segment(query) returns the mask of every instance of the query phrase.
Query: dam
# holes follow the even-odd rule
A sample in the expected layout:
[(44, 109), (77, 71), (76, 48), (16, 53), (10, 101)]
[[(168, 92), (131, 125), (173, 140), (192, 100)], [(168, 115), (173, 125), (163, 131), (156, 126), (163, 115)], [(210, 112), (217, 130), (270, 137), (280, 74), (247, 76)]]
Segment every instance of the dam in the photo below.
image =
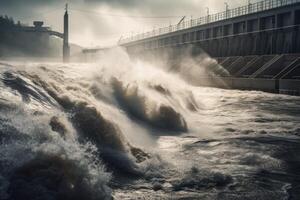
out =
[(208, 76), (199, 77), (200, 85), (205, 86), (249, 90), (258, 90), (270, 92), (296, 95), (300, 94), (300, 0), (266, 0), (255, 3), (250, 3), (244, 6), (232, 9), (227, 9), (223, 12), (206, 16), (196, 19), (186, 20), (182, 19), (178, 24), (156, 29), (151, 31), (126, 38), (120, 40), (119, 45), (125, 48), (132, 55), (142, 57), (155, 57), (167, 54), (170, 61), (175, 63), (182, 58), (187, 49), (194, 58), (204, 53), (208, 55), (216, 60), (216, 65), (221, 65), (228, 73), (218, 73)]
[[(221, 0), (197, 1), (193, 0), (169, 1), (99, 1), (94, 0), (72, 1), (72, 8), (60, 9), (61, 1), (28, 1), (0, 0), (0, 10), (10, 11), (15, 20), (20, 14), (23, 22), (32, 19), (26, 18), (38, 16), (43, 21), (36, 21), (31, 25), (22, 24), (0, 14), (0, 200), (200, 200), (300, 200), (300, 96), (278, 95), (278, 93), (299, 95), (299, 1), (266, 1), (258, 3), (251, 2), (244, 7), (231, 10), (227, 7), (225, 12), (185, 22), (183, 17), (177, 25), (122, 39), (117, 43), (109, 44), (132, 26), (150, 25), (154, 20), (171, 19), (166, 14), (199, 11), (204, 3), (219, 4)], [(52, 59), (47, 51), (52, 43), (58, 59)], [(22, 58), (8, 55), (13, 49), (25, 54)], [(54, 24), (53, 28), (43, 24)], [(52, 16), (45, 17), (51, 10)]]

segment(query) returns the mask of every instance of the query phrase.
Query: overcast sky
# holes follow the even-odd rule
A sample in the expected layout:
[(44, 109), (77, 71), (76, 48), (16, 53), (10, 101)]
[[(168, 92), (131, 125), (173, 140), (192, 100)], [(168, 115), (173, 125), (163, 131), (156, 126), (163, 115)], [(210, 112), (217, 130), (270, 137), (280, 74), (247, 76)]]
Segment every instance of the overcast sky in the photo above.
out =
[[(103, 46), (116, 44), (119, 38), (122, 36), (133, 34), (162, 26), (176, 23), (180, 20), (180, 16), (187, 16), (188, 19), (202, 16), (206, 14), (206, 7), (210, 7), (210, 13), (215, 13), (225, 10), (224, 1), (220, 0), (67, 0), (0, 0), (0, 14), (10, 16), (24, 23), (30, 24), (35, 20), (42, 20), (54, 30), (62, 31), (64, 8), (64, 4), (68, 1), (70, 9), (70, 38), (71, 42), (84, 46)], [(247, 0), (226, 0), (231, 7), (236, 7), (247, 3)], [(156, 17), (167, 16), (171, 17), (162, 19), (154, 18), (140, 18), (137, 16), (152, 16)]]

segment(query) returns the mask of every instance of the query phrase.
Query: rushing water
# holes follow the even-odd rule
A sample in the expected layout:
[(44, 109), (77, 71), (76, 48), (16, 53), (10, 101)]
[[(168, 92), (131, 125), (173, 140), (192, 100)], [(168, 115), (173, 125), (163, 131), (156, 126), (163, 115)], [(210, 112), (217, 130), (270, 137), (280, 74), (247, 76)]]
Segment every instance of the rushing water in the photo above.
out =
[(177, 75), (141, 62), (132, 62), (123, 52), (106, 56), (96, 64), (26, 63), (0, 64), (0, 199), (112, 199), (210, 199), (300, 199), (300, 98), (252, 91), (225, 90), (192, 86)]

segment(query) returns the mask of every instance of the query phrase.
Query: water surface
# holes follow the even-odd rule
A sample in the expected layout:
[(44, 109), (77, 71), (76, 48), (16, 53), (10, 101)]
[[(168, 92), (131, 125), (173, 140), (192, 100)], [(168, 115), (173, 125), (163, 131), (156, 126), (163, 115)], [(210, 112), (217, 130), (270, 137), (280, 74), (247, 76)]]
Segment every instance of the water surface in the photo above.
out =
[(0, 199), (172, 199), (300, 199), (300, 193), (300, 107), (300, 98), (296, 97), (251, 91), (226, 90), (192, 86), (175, 73), (170, 73), (151, 65), (131, 62), (129, 58), (117, 61), (110, 58), (95, 64), (27, 63), (0, 64)]

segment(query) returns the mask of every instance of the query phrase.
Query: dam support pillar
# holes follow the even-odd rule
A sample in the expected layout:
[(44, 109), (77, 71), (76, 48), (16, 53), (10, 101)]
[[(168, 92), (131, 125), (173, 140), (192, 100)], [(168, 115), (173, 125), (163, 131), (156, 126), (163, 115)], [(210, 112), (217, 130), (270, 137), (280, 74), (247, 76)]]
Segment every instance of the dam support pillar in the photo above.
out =
[(64, 30), (63, 47), (63, 62), (67, 63), (67, 61), (68, 63), (70, 59), (70, 55), (69, 38), (69, 24), (68, 9), (68, 5), (66, 5), (66, 10), (64, 16)]
[(291, 23), (293, 27), (291, 32), (292, 36), (291, 35), (292, 39), (292, 45), (291, 49), (292, 47), (291, 52), (293, 53), (297, 52), (297, 34), (296, 19), (296, 10), (293, 10), (291, 13), (291, 21), (292, 21)]

